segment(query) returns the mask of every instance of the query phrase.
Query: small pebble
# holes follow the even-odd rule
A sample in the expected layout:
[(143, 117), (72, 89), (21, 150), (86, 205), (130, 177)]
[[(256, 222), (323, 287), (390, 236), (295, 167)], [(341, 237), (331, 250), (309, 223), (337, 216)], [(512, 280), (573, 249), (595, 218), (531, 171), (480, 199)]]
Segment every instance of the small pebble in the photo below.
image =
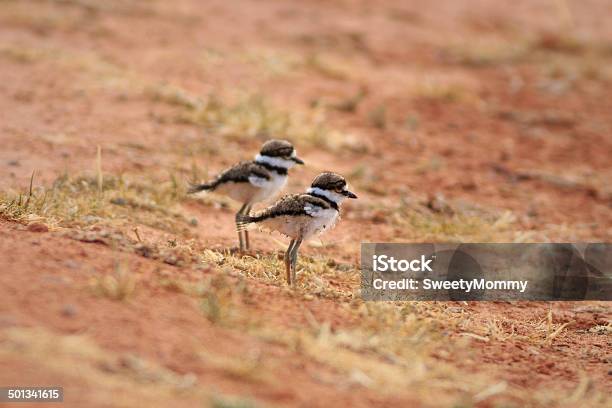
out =
[(79, 263), (72, 260), (67, 260), (63, 263), (66, 268), (71, 269), (78, 269), (80, 265)]
[(42, 223), (38, 223), (34, 222), (36, 223), (32, 223), (27, 226), (27, 230), (31, 232), (48, 232), (49, 230), (48, 226)]
[(111, 203), (117, 205), (123, 206), (127, 204), (127, 202), (124, 198), (118, 197), (110, 200)]
[(61, 315), (65, 317), (73, 317), (77, 314), (77, 310), (75, 306), (71, 304), (67, 304), (63, 306), (61, 310)]

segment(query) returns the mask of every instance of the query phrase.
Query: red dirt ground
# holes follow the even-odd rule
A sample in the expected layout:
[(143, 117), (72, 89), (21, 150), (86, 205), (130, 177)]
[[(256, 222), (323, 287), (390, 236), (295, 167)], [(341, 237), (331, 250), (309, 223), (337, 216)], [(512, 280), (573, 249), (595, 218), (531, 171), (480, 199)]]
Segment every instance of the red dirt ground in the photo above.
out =
[[(308, 166), (292, 170), (288, 191), (301, 191), (318, 172), (328, 168), (351, 177), (360, 199), (348, 205), (338, 227), (322, 238), (324, 245), (304, 246), (303, 255), (330, 258), (341, 264), (358, 265), (360, 241), (432, 240), (398, 227), (389, 211), (405, 199), (409, 207), (448, 202), (456, 213), (470, 207), (491, 215), (509, 211), (516, 217), (512, 228), (537, 241), (609, 241), (612, 236), (612, 99), (612, 10), (606, 0), (489, 2), (483, 1), (256, 1), (92, 2), (83, 0), (22, 2), (9, 0), (0, 5), (0, 190), (26, 190), (34, 169), (36, 186), (47, 186), (63, 174), (95, 174), (96, 146), (102, 146), (104, 175), (128, 174), (167, 181), (169, 172), (188, 180), (192, 163), (213, 173), (236, 160), (252, 157), (263, 138), (232, 138), (180, 120), (183, 107), (150, 97), (150, 90), (169, 86), (203, 98), (212, 93), (231, 99), (243, 94), (257, 94), (290, 112), (313, 112), (313, 105), (326, 106), (325, 125), (346, 135), (333, 147), (304, 142), (297, 150)], [(264, 405), (308, 406), (432, 406), (498, 406), (495, 398), (480, 401), (455, 390), (436, 401), (406, 389), (386, 393), (374, 387), (349, 382), (339, 368), (283, 342), (207, 321), (193, 297), (160, 286), (160, 276), (195, 281), (204, 276), (227, 275), (227, 267), (173, 266), (101, 244), (80, 242), (68, 236), (79, 227), (32, 233), (24, 223), (0, 219), (0, 384), (63, 384), (70, 406), (202, 406), (209, 394), (244, 396)], [(489, 375), (521, 393), (502, 401), (510, 406), (547, 406), (542, 392), (559, 390), (568, 397), (548, 404), (567, 406), (594, 405), (612, 389), (612, 343), (609, 330), (599, 334), (590, 329), (610, 326), (612, 311), (607, 302), (454, 303), (434, 307), (460, 312), (470, 324), (437, 322), (450, 347), (428, 352), (427, 357), (470, 375)], [(306, 299), (283, 287), (247, 277), (250, 317), (288, 332), (326, 321), (333, 333), (361, 328), (362, 322), (345, 301), (317, 296)], [(232, 208), (216, 209), (193, 200), (180, 203), (181, 211), (199, 222), (178, 236), (129, 221), (113, 227), (131, 237), (136, 225), (149, 243), (194, 238), (200, 247), (223, 249), (236, 245)], [(155, 371), (194, 379), (207, 393), (175, 393), (148, 383), (132, 393), (112, 383), (116, 377), (140, 386), (138, 374), (123, 377), (125, 356), (135, 356), (156, 365)], [(119, 257), (137, 277), (137, 289), (126, 303), (92, 294), (91, 279), (112, 272)], [(85, 336), (104, 357), (83, 357), (84, 371), (62, 369), (62, 363), (80, 361), (76, 353), (39, 365), (66, 336)], [(555, 325), (571, 322), (549, 346), (531, 341), (552, 308)], [(480, 330), (475, 338), (463, 335), (495, 321), (516, 325), (516, 337), (501, 339)], [(226, 366), (250, 358), (264, 362), (266, 379), (253, 379)], [(267, 234), (253, 233), (252, 245), (264, 254), (281, 249)], [(49, 342), (40, 354), (35, 342), (14, 337), (38, 329)], [(358, 289), (358, 281), (332, 277), (325, 282), (348, 292)], [(353, 110), (332, 108), (349, 100), (362, 89), (366, 94)], [(454, 341), (465, 345), (460, 360), (452, 352)], [(230, 274), (231, 285), (238, 285), (237, 273)], [(19, 359), (20, 346), (30, 358)]]

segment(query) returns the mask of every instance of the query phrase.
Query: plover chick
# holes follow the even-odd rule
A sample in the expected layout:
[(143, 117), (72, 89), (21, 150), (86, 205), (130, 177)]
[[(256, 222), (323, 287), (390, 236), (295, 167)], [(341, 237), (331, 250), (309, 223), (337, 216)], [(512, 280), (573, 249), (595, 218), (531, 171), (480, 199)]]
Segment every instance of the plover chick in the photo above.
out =
[(243, 214), (238, 218), (239, 230), (244, 230), (251, 224), (259, 225), (269, 230), (278, 232), (289, 237), (291, 241), (284, 257), (287, 282), (291, 285), (296, 283), (296, 269), (298, 249), (303, 241), (334, 226), (338, 218), (342, 201), (347, 198), (358, 198), (355, 194), (348, 190), (346, 181), (343, 176), (329, 172), (324, 172), (317, 176), (304, 194), (286, 195), (269, 207), (253, 215)]
[[(290, 142), (283, 140), (270, 140), (264, 143), (259, 153), (253, 161), (243, 161), (223, 171), (211, 181), (202, 184), (192, 185), (187, 193), (196, 193), (202, 191), (213, 191), (227, 196), (241, 203), (242, 206), (236, 215), (236, 222), (238, 227), (238, 220), (240, 216), (249, 214), (253, 204), (273, 198), (286, 185), (289, 169), (297, 164), (303, 165), (304, 161), (297, 157), (296, 151)], [(249, 250), (249, 240), (248, 231), (238, 229), (240, 251)]]

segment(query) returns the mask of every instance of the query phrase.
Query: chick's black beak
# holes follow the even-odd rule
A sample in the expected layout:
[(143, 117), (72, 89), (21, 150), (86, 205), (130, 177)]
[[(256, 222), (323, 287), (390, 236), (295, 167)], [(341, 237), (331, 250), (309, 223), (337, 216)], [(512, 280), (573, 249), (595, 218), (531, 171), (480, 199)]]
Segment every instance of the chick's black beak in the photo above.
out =
[(357, 195), (350, 191), (346, 190), (344, 190), (342, 194), (347, 197), (352, 199), (356, 199), (358, 198)]
[(304, 165), (304, 161), (301, 159), (297, 157), (291, 157), (291, 160), (300, 165)]

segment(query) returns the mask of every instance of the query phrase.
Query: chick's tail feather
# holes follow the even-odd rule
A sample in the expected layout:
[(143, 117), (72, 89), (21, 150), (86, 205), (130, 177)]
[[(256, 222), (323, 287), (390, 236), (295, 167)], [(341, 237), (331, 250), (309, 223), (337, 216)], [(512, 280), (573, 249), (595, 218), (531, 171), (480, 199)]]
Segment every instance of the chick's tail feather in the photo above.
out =
[(236, 218), (237, 230), (240, 231), (244, 231), (248, 229), (252, 224), (257, 222), (261, 220), (261, 218), (255, 215), (255, 216), (250, 215), (246, 214), (239, 214)]
[(217, 185), (213, 182), (208, 182), (210, 183), (204, 183), (200, 184), (190, 183), (189, 189), (187, 191), (188, 194), (192, 194), (203, 191), (211, 191), (215, 189)]

